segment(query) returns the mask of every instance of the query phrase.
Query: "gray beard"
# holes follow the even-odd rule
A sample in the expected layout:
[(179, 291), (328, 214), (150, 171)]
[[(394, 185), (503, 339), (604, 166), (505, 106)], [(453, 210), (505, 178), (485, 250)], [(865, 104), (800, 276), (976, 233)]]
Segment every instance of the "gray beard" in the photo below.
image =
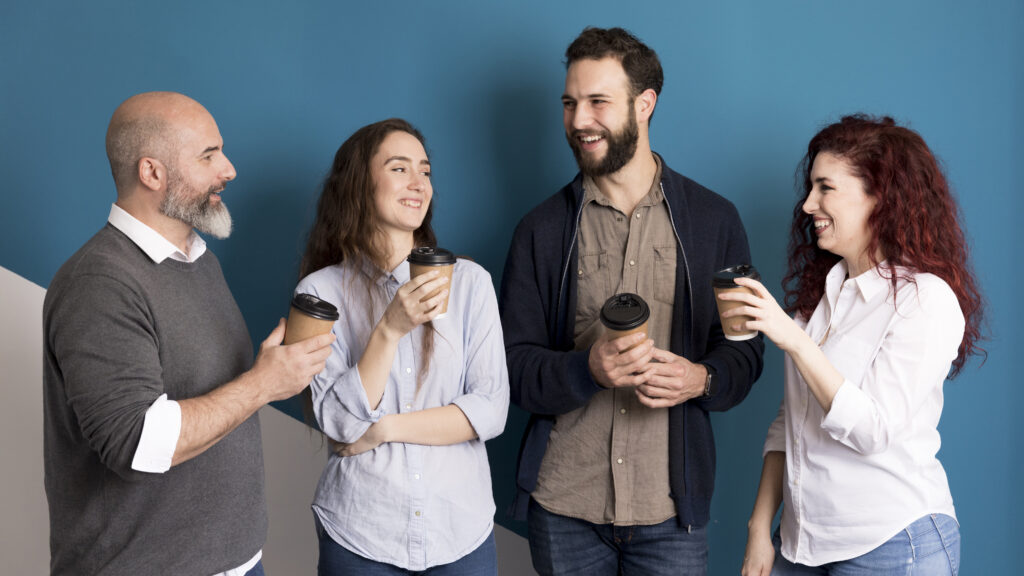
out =
[(230, 236), (232, 229), (232, 220), (229, 212), (225, 204), (221, 203), (214, 205), (210, 202), (211, 196), (219, 190), (213, 186), (203, 195), (198, 194), (196, 190), (186, 184), (176, 171), (169, 171), (168, 190), (167, 194), (160, 206), (160, 212), (168, 217), (176, 219), (188, 224), (200, 232), (208, 234), (218, 239), (224, 239)]

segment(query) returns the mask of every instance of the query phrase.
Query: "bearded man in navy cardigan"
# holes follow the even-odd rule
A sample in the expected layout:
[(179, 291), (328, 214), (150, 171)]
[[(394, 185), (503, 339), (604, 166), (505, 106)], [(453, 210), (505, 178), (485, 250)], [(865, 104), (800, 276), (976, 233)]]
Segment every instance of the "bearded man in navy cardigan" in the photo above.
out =
[[(649, 126), (664, 80), (657, 54), (624, 29), (587, 28), (569, 45), (563, 107), (566, 136), (581, 171), (574, 180), (525, 216), (516, 229), (503, 274), (501, 308), (513, 403), (532, 413), (521, 449), (517, 477), (516, 515), (528, 519), (532, 561), (539, 574), (706, 574), (707, 525), (714, 482), (715, 448), (708, 411), (725, 411), (742, 401), (763, 370), (763, 338), (727, 341), (719, 321), (711, 281), (716, 270), (750, 262), (749, 247), (740, 217), (732, 203), (671, 169), (650, 147)], [(651, 308), (647, 332), (610, 340), (603, 328), (599, 310), (608, 297), (623, 292), (639, 294)]]

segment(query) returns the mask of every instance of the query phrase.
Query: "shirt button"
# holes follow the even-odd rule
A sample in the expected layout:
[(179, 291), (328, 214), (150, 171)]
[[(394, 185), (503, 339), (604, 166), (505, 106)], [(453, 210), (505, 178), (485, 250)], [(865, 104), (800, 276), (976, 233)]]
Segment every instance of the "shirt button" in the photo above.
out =
[(623, 460), (624, 459), (620, 458), (616, 460), (618, 464), (623, 464)]
[(581, 268), (579, 271), (578, 269), (578, 276), (582, 276), (583, 274), (583, 272)]
[(620, 410), (620, 414), (626, 414), (627, 410), (625, 408), (621, 408)]
[(640, 215), (639, 210), (635, 215), (636, 218), (639, 219), (641, 218), (641, 213)]
[(411, 374), (412, 371), (411, 368), (407, 367), (406, 369), (406, 373), (409, 374)]
[(630, 260), (629, 263), (630, 266), (634, 266), (635, 265), (635, 261), (634, 260)]
[(421, 511), (417, 511), (419, 510), (415, 511), (415, 516), (419, 517), (420, 515), (421, 517)]
[(413, 476), (415, 480), (419, 480), (421, 478), (420, 474), (416, 473), (418, 474), (414, 474)]
[(411, 404), (406, 404), (405, 406), (406, 410), (411, 410)]

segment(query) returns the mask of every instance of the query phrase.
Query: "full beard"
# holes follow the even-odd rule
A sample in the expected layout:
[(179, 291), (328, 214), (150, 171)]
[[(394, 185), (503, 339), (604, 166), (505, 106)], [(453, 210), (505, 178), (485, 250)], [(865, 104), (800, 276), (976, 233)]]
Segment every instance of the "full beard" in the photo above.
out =
[(220, 192), (224, 187), (210, 187), (205, 194), (201, 194), (194, 188), (185, 183), (177, 173), (173, 171), (169, 174), (168, 192), (160, 207), (161, 213), (171, 218), (177, 219), (188, 224), (198, 231), (208, 234), (218, 239), (224, 239), (230, 236), (232, 229), (232, 219), (226, 206), (222, 203), (212, 204), (211, 199), (212, 195)]
[[(624, 167), (635, 155), (638, 142), (638, 124), (634, 115), (630, 114), (628, 124), (620, 131), (614, 134), (608, 131), (596, 132), (577, 131), (566, 135), (580, 170), (583, 174), (592, 178), (612, 174)], [(578, 139), (580, 135), (603, 135), (608, 148), (603, 158), (596, 160), (587, 157), (584, 153)]]

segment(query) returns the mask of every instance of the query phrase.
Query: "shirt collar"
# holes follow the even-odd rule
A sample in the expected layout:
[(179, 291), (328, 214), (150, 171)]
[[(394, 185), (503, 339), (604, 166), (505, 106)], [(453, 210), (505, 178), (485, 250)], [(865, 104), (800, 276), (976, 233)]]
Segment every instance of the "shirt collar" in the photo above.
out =
[[(884, 267), (884, 262), (873, 267), (850, 280), (857, 289), (864, 301), (870, 301), (881, 292), (889, 290), (890, 280), (881, 275), (880, 268)], [(830, 304), (834, 305), (839, 292), (849, 273), (847, 262), (843, 259), (832, 267), (826, 277), (826, 294)]]
[[(641, 199), (637, 206), (653, 206), (661, 203), (664, 199), (664, 195), (661, 187), (662, 165), (662, 161), (659, 155), (652, 152), (652, 155), (656, 163), (656, 172), (650, 188), (647, 195)], [(607, 197), (598, 187), (590, 176), (584, 175), (583, 180), (584, 195), (583, 200), (584, 205), (594, 201), (602, 206), (613, 207), (610, 201)]]
[(114, 227), (123, 233), (145, 253), (154, 263), (159, 264), (168, 258), (182, 262), (191, 263), (199, 259), (206, 250), (206, 242), (193, 230), (189, 236), (189, 255), (184, 254), (176, 246), (153, 229), (137, 219), (117, 205), (113, 204), (107, 221)]
[(367, 258), (361, 256), (359, 266), (363, 274), (369, 279), (374, 279), (376, 284), (381, 285), (390, 282), (396, 282), (399, 284), (405, 284), (410, 278), (410, 271), (408, 261), (404, 260), (393, 270), (382, 274), (378, 268)]

